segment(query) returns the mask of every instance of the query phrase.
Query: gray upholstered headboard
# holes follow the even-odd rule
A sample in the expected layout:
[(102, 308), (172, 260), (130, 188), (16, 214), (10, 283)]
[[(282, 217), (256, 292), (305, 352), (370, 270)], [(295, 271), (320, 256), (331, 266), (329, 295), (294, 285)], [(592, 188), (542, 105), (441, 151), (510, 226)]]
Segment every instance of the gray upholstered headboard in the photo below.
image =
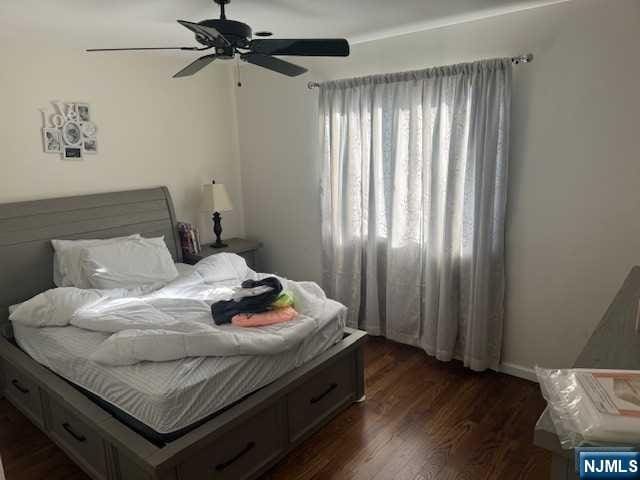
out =
[(6, 336), (11, 336), (11, 329), (8, 320), (8, 306), (28, 299), (53, 287), (53, 251), (50, 239), (74, 239), (107, 238), (139, 233), (146, 237), (164, 236), (168, 247), (176, 261), (182, 261), (182, 257), (172, 199), (166, 186), (148, 189), (97, 194), (5, 204), (0, 205), (0, 331)]

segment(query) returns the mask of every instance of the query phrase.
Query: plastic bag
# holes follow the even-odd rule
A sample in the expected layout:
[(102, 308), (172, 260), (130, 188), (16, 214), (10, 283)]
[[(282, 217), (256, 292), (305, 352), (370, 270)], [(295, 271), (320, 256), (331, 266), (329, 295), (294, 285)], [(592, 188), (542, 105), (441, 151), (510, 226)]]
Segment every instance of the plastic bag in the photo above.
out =
[(547, 401), (551, 418), (563, 448), (568, 449), (588, 445), (640, 445), (640, 371), (589, 370), (583, 369), (551, 370), (536, 367), (536, 373), (544, 396)]

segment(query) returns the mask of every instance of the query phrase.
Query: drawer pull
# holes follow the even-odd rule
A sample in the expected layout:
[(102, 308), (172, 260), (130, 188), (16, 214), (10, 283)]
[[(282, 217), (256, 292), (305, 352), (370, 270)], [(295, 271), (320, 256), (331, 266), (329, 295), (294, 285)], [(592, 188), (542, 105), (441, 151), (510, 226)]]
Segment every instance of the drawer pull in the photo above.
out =
[(31, 391), (30, 390), (22, 386), (17, 379), (13, 379), (11, 383), (17, 390), (23, 394), (27, 394)]
[(311, 404), (314, 404), (318, 402), (328, 395), (334, 390), (337, 388), (338, 384), (336, 383), (332, 383), (325, 391), (317, 396), (311, 398), (310, 401)]
[(242, 457), (255, 447), (255, 442), (249, 442), (243, 450), (230, 459), (220, 464), (215, 467), (216, 471), (221, 471), (225, 469), (231, 465)]
[(62, 424), (62, 426), (73, 438), (79, 442), (84, 442), (87, 440), (85, 436), (80, 434), (77, 434), (68, 423), (67, 424), (66, 422)]

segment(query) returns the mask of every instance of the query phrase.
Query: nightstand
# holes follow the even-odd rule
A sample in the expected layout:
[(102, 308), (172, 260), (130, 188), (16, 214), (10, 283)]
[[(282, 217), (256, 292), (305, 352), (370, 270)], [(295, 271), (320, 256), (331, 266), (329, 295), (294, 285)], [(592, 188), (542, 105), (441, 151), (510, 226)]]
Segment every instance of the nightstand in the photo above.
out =
[(221, 253), (234, 253), (240, 255), (246, 260), (247, 264), (250, 268), (255, 270), (257, 265), (256, 260), (256, 252), (261, 246), (260, 242), (238, 238), (224, 239), (224, 242), (229, 246), (222, 248), (213, 248), (208, 244), (203, 245), (200, 253), (194, 255), (185, 253), (183, 262), (192, 265), (209, 256)]

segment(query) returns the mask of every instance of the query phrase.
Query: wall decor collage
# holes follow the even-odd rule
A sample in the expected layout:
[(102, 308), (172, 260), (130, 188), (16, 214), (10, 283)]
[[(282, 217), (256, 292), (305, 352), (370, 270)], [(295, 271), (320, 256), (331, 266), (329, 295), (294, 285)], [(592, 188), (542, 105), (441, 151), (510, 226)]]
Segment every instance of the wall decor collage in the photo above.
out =
[(66, 103), (53, 101), (54, 113), (49, 115), (41, 109), (43, 124), (42, 134), (43, 136), (44, 152), (59, 154), (63, 159), (72, 160), (82, 160), (85, 154), (98, 154), (97, 127), (91, 119), (91, 109), (88, 103)]

